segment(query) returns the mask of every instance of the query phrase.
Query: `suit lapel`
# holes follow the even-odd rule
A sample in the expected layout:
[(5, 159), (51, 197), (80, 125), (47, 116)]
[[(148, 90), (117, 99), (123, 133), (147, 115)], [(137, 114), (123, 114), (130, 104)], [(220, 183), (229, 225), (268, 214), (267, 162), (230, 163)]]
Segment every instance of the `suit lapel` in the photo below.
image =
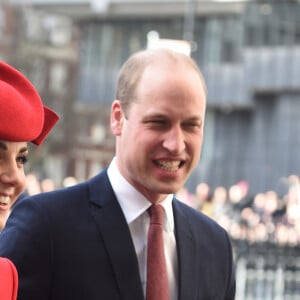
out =
[(196, 265), (197, 267), (197, 260), (199, 256), (196, 252), (195, 243), (190, 226), (188, 220), (188, 216), (186, 216), (181, 208), (180, 203), (174, 199), (173, 204), (173, 208), (175, 224), (175, 231), (177, 248), (178, 256), (178, 275), (178, 288), (179, 300), (193, 299), (197, 299), (197, 293), (200, 283), (198, 280)]
[(91, 198), (91, 202), (95, 205), (91, 205), (91, 212), (96, 222), (108, 254), (110, 258), (122, 299), (126, 299), (130, 300), (135, 299), (143, 299), (143, 292), (139, 272), (138, 263), (134, 247), (126, 220), (110, 185), (106, 172), (102, 172), (99, 176), (95, 177), (91, 182), (90, 186)]

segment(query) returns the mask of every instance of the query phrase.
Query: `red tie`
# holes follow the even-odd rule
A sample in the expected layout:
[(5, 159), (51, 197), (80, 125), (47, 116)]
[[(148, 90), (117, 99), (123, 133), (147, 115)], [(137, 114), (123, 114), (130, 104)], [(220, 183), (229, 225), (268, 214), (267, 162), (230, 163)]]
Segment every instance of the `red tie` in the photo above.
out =
[(163, 230), (164, 208), (160, 205), (152, 205), (149, 209), (150, 223), (148, 235), (147, 262), (147, 281), (146, 296), (146, 300), (169, 300), (169, 291), (167, 271), (165, 258), (164, 251), (163, 234)]

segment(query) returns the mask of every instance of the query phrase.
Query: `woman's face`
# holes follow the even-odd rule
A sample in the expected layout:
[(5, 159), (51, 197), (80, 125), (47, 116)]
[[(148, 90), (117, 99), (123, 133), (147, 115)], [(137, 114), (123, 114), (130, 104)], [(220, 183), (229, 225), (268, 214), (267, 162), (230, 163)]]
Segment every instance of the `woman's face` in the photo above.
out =
[(25, 180), (24, 165), (27, 161), (28, 151), (27, 142), (9, 142), (0, 140), (0, 215), (4, 215), (5, 213), (9, 213), (11, 207), (25, 187)]

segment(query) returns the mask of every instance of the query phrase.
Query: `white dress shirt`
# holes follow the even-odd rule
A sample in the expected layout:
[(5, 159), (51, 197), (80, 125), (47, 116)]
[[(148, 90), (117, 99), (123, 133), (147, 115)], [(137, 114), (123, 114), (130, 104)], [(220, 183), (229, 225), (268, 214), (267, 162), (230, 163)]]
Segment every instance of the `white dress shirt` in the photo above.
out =
[[(147, 264), (147, 238), (149, 225), (150, 221), (147, 209), (151, 206), (151, 202), (131, 185), (128, 182), (121, 174), (117, 166), (116, 159), (114, 158), (108, 168), (108, 176), (111, 184), (128, 224), (134, 245), (138, 261), (141, 280), (143, 286), (144, 294), (145, 296), (146, 286), (146, 276), (147, 272), (146, 268)], [(170, 292), (170, 300), (178, 300), (178, 266), (176, 244), (174, 229), (174, 221), (172, 205), (173, 194), (169, 194), (160, 204), (164, 207), (165, 212), (164, 229), (163, 235), (164, 241), (164, 246), (169, 284)]]

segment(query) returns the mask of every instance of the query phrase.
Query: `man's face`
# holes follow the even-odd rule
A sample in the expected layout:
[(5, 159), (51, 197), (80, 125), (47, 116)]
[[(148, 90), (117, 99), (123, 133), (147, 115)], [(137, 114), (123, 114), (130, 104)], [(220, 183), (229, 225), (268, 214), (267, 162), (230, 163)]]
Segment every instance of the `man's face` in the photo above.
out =
[(203, 137), (203, 129), (205, 113), (205, 94), (200, 77), (193, 69), (178, 65), (171, 65), (165, 66), (152, 65), (147, 67), (143, 74), (136, 92), (136, 99), (131, 105), (125, 116), (119, 101), (115, 100), (112, 106), (112, 129), (117, 138), (116, 145), (117, 164), (122, 174), (132, 185), (152, 202), (162, 201), (166, 194), (175, 193), (185, 182), (199, 161)]

